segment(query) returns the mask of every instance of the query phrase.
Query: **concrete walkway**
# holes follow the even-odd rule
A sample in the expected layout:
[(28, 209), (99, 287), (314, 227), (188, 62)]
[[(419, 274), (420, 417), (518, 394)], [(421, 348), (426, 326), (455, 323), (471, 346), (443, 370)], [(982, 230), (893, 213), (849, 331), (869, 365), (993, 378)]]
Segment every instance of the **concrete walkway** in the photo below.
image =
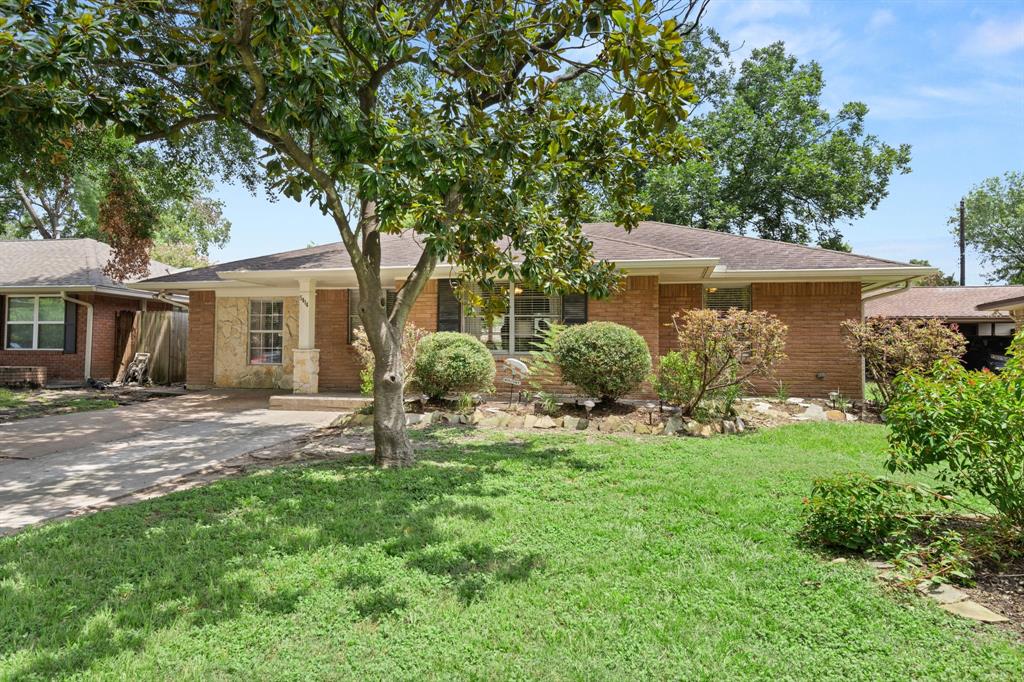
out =
[(108, 410), (38, 418), (0, 425), (0, 535), (8, 534), (33, 523), (65, 515), (77, 509), (103, 503), (301, 435), (329, 423), (338, 415), (322, 411), (275, 411), (267, 410), (269, 391), (213, 391), (157, 400)]

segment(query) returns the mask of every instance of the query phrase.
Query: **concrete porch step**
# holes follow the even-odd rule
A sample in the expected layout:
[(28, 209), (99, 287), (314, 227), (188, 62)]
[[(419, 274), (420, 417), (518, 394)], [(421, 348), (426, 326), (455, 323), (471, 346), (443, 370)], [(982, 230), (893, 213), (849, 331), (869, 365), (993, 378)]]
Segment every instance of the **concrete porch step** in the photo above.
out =
[(294, 394), (274, 395), (269, 398), (269, 408), (273, 410), (312, 411), (325, 411), (342, 412), (353, 411), (367, 406), (372, 403), (372, 398), (353, 393), (349, 394), (340, 394), (321, 393), (317, 394)]

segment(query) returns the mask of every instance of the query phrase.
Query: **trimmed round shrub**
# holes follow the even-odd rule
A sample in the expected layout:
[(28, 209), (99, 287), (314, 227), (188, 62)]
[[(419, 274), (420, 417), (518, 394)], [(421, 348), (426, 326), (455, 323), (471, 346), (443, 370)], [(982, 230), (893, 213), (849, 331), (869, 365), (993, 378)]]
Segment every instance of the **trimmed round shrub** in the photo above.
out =
[(416, 347), (413, 362), (413, 379), (416, 386), (430, 398), (435, 399), (454, 393), (484, 391), (492, 391), (495, 372), (495, 364), (491, 353), (481, 341), (469, 335), (453, 332), (439, 332), (430, 335), (420, 341)]
[(652, 366), (650, 352), (646, 343), (637, 332), (627, 327), (609, 322), (591, 322), (586, 324), (568, 327), (558, 336), (553, 349), (555, 360), (565, 381), (574, 385), (584, 394), (598, 398), (603, 401), (613, 401), (635, 390), (649, 376)]

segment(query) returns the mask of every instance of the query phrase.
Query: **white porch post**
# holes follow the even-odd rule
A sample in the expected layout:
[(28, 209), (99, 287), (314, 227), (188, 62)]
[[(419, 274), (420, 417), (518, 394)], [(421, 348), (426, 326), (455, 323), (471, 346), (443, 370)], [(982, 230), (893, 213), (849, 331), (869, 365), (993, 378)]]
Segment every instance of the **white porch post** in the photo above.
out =
[(301, 280), (299, 288), (299, 318), (298, 341), (297, 345), (293, 352), (293, 389), (295, 393), (318, 393), (319, 355), (319, 349), (315, 348), (316, 290), (316, 284), (314, 280)]

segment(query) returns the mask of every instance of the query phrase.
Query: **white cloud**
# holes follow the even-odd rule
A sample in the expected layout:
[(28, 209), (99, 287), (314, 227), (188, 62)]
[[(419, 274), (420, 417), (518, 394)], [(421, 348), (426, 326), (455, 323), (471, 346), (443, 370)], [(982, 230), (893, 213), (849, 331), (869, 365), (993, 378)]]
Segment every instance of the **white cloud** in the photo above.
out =
[(961, 53), (968, 55), (989, 57), (1008, 54), (1024, 48), (1024, 16), (1014, 19), (1002, 20), (988, 19), (968, 32), (960, 47)]
[(895, 22), (895, 15), (891, 10), (882, 8), (873, 12), (869, 20), (868, 26), (869, 30), (876, 31), (890, 25)]
[(805, 0), (747, 0), (743, 2), (723, 2), (722, 6), (727, 7), (728, 11), (725, 16), (726, 21), (735, 24), (770, 19), (780, 16), (804, 16), (809, 14), (811, 9), (810, 3)]

